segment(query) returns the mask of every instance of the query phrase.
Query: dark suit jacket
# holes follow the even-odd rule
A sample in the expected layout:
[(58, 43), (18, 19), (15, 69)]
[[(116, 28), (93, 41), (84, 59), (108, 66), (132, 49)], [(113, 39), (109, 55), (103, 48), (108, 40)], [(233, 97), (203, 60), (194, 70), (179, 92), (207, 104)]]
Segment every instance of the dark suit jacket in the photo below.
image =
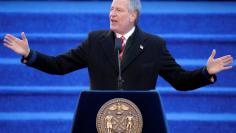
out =
[[(177, 64), (167, 49), (164, 40), (159, 37), (143, 32), (136, 26), (135, 32), (133, 34), (127, 42), (121, 65), (122, 75), (124, 81), (122, 89), (127, 90), (146, 90), (155, 89), (157, 79), (159, 75), (169, 82), (173, 87), (179, 90), (191, 90), (211, 83), (204, 69), (204, 67), (200, 69), (192, 71), (186, 71), (182, 69), (180, 65)], [(65, 74), (88, 66), (88, 68), (90, 79), (90, 85), (91, 89), (117, 89), (118, 68), (117, 55), (114, 49), (114, 42), (115, 36), (112, 31), (96, 31), (90, 33), (85, 41), (80, 45), (64, 54), (54, 57), (45, 55), (39, 52), (31, 51), (31, 53), (36, 54), (35, 59), (32, 63), (28, 63), (28, 65), (48, 73), (55, 74)]]

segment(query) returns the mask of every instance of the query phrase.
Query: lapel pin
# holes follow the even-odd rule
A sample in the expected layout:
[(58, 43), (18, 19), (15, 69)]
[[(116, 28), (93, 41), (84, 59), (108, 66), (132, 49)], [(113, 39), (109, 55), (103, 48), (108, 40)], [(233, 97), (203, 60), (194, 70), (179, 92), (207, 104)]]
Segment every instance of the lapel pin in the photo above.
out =
[(140, 49), (144, 50), (142, 49), (144, 48), (143, 45), (140, 45)]

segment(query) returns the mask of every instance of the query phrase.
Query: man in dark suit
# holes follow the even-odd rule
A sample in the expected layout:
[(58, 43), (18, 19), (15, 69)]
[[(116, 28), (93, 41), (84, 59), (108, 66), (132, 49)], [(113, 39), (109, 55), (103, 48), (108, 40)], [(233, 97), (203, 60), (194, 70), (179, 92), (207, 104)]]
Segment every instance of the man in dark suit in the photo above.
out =
[(118, 53), (115, 52), (115, 38), (122, 38), (122, 49), (120, 54), (121, 62), (121, 73), (123, 80), (122, 89), (127, 90), (131, 90), (135, 89), (140, 90), (149, 90), (155, 88), (158, 75), (162, 76), (166, 80), (174, 87), (178, 90), (192, 90), (215, 82), (216, 78), (215, 74), (221, 71), (233, 68), (229, 65), (233, 63), (233, 58), (229, 55), (214, 59), (216, 53), (215, 49), (209, 58), (206, 66), (193, 71), (187, 71), (182, 69), (180, 65), (177, 64), (166, 48), (164, 40), (160, 37), (143, 32), (137, 25), (138, 18), (140, 13), (141, 4), (139, 0), (113, 0), (110, 11), (110, 31), (99, 31), (91, 32), (86, 40), (82, 44), (66, 53), (54, 57), (43, 54), (30, 49), (28, 43), (27, 39), (24, 33), (22, 33), (22, 40), (15, 37), (9, 34), (6, 35), (4, 39), (4, 45), (19, 54), (23, 56), (22, 61), (27, 65), (48, 73), (62, 75), (82, 68), (87, 67), (89, 72), (91, 89), (118, 89), (118, 58), (117, 60)]

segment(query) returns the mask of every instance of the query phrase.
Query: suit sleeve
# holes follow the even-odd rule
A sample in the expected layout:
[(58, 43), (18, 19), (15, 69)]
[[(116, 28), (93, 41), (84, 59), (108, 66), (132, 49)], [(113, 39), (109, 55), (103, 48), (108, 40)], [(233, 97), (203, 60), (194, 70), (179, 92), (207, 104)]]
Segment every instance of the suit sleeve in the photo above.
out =
[(82, 44), (77, 46), (76, 48), (72, 49), (65, 53), (57, 56), (51, 56), (35, 51), (32, 50), (34, 60), (29, 63), (25, 64), (29, 66), (37, 69), (50, 74), (62, 75), (88, 66), (88, 62), (89, 44), (89, 36), (88, 39), (83, 42)]
[[(163, 44), (161, 47), (161, 60), (160, 75), (167, 81), (177, 90), (182, 90), (180, 91), (188, 90), (192, 90), (212, 83), (209, 77), (209, 75), (207, 75), (204, 67), (191, 71), (184, 70), (179, 64), (177, 64), (175, 60), (172, 56), (167, 49), (164, 41), (163, 40)], [(214, 75), (212, 75), (214, 78), (216, 81), (216, 76)]]

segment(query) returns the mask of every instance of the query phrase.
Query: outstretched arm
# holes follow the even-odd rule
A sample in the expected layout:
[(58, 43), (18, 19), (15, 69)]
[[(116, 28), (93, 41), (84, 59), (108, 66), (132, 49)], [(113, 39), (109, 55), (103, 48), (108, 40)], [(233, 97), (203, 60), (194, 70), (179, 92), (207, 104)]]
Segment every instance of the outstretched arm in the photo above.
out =
[(60, 75), (64, 74), (83, 68), (87, 66), (88, 52), (88, 42), (87, 40), (77, 47), (66, 52), (66, 53), (55, 56), (50, 56), (30, 49), (29, 46), (28, 41), (26, 37), (24, 32), (21, 33), (21, 38), (18, 38), (10, 34), (5, 35), (4, 40), (4, 45), (16, 53), (24, 57), (24, 58), (21, 59), (21, 62), (26, 64), (26, 65), (51, 74), (55, 74)]
[(211, 55), (208, 60), (206, 66), (203, 67), (199, 69), (197, 69), (190, 71), (184, 70), (181, 66), (177, 64), (164, 45), (163, 50), (163, 55), (164, 55), (162, 60), (163, 64), (161, 66), (160, 71), (160, 75), (172, 85), (175, 89), (183, 91), (196, 89), (200, 87), (214, 83), (217, 79), (215, 74), (222, 71), (232, 68), (231, 64), (233, 63), (233, 58), (231, 55), (227, 55), (219, 58), (214, 59), (216, 52), (217, 51), (213, 50)]

